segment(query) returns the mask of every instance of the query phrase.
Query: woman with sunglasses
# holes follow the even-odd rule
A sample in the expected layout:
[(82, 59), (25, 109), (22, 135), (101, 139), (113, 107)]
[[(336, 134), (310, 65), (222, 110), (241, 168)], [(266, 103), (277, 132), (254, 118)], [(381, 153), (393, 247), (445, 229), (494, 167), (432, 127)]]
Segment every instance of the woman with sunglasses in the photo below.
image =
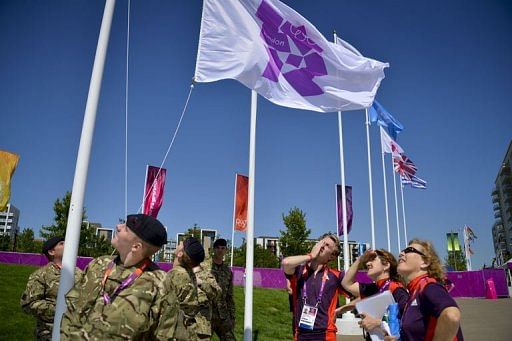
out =
[[(343, 278), (342, 283), (343, 287), (353, 295), (362, 298), (367, 297), (390, 290), (399, 307), (400, 314), (402, 314), (404, 308), (409, 297), (408, 293), (401, 281), (397, 272), (397, 261), (393, 255), (386, 250), (381, 249), (377, 250), (368, 250), (352, 264)], [(382, 321), (360, 312), (363, 317), (360, 323), (361, 327), (368, 331), (374, 331), (381, 327)], [(355, 280), (357, 271), (362, 265), (368, 270), (367, 275), (372, 279), (373, 283), (360, 283)], [(341, 312), (346, 310), (343, 306), (336, 311)], [(370, 339), (368, 335), (367, 339)]]
[[(442, 284), (444, 276), (440, 260), (431, 243), (414, 238), (405, 249), (401, 251), (398, 264), (398, 272), (406, 282), (410, 295), (401, 320), (401, 340), (463, 340), (460, 324), (460, 311), (456, 303)], [(386, 337), (385, 340), (394, 340), (394, 337)]]

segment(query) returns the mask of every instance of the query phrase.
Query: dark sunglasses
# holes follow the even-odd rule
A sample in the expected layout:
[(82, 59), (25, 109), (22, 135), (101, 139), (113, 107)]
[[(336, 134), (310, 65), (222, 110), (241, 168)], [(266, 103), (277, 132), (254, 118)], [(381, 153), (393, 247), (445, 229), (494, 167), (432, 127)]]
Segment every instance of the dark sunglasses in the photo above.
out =
[(418, 250), (411, 246), (410, 246), (406, 248), (401, 251), (402, 252), (405, 254), (410, 253), (414, 253), (418, 254), (422, 256), (424, 256), (426, 255), (422, 252)]

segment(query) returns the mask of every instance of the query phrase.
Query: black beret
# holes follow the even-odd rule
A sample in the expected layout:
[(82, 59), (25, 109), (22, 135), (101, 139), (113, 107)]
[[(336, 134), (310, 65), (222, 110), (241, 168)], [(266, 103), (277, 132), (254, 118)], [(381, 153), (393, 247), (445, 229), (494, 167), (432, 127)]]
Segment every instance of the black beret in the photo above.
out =
[(204, 248), (201, 244), (197, 239), (193, 237), (188, 237), (183, 243), (184, 250), (187, 255), (195, 262), (199, 264), (200, 263), (204, 260), (205, 256)]
[(42, 253), (48, 257), (49, 255), (49, 253), (48, 252), (54, 248), (58, 243), (65, 240), (65, 239), (66, 238), (57, 236), (52, 238), (51, 238), (44, 242), (42, 249)]
[(225, 239), (221, 238), (218, 239), (214, 242), (213, 247), (216, 248), (218, 246), (227, 246), (227, 241)]
[(126, 225), (132, 231), (142, 240), (154, 246), (159, 247), (164, 246), (167, 242), (167, 233), (164, 227), (161, 222), (154, 218), (148, 215), (142, 214), (136, 214), (127, 216)]

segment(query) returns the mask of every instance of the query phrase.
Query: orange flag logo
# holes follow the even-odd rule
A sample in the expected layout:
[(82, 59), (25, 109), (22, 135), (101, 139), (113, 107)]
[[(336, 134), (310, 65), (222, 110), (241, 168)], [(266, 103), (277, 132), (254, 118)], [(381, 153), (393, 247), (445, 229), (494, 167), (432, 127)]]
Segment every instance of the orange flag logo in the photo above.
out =
[(19, 156), (16, 154), (0, 150), (0, 211), (4, 211), (10, 199), (10, 188), (11, 178), (15, 170), (19, 160)]
[(236, 174), (235, 202), (234, 223), (234, 229), (242, 232), (246, 231), (247, 225), (247, 218), (248, 196), (248, 184), (249, 180), (247, 176)]

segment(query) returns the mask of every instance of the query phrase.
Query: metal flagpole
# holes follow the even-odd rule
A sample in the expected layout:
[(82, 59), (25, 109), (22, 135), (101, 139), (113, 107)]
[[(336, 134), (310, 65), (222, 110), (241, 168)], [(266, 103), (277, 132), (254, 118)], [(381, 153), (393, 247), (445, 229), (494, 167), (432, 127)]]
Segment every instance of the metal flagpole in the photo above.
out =
[(370, 124), (368, 112), (368, 109), (365, 109), (366, 119), (366, 132), (367, 144), (368, 166), (369, 186), (370, 204), (371, 226), (372, 247), (375, 251), (376, 246), (375, 245), (375, 228), (374, 217), (373, 196), (372, 177), (371, 156), (370, 137), (369, 128)]
[[(343, 137), (342, 118), (341, 111), (338, 111), (338, 122), (339, 142), (340, 164), (341, 186), (342, 213), (343, 229), (343, 246), (344, 266), (343, 266), (345, 273), (349, 268), (349, 254), (348, 237), (347, 214), (346, 200), (345, 179), (344, 158)], [(335, 31), (334, 34), (334, 43), (337, 44), (337, 36)]]
[(233, 211), (233, 220), (232, 229), (231, 248), (231, 263), (230, 261), (231, 267), (233, 267), (234, 240), (235, 232), (236, 214), (235, 209), (236, 211), (236, 203), (237, 177), (237, 173), (235, 173), (235, 179), (234, 192)]
[(395, 204), (396, 217), (397, 229), (398, 253), (400, 253), (401, 249), (400, 234), (400, 230), (399, 213), (398, 202), (396, 184), (396, 179), (394, 170), (393, 157), (391, 157), (392, 168), (393, 172), (394, 194)]
[(403, 220), (404, 238), (404, 245), (408, 245), (407, 227), (406, 220), (405, 205), (404, 201), (403, 186), (401, 175), (400, 178), (400, 185), (401, 193), (402, 211)]
[(71, 289), (74, 284), (74, 273), (80, 236), (80, 229), (82, 221), (83, 209), (83, 205), (91, 148), (97, 109), (110, 32), (112, 20), (115, 4), (115, 0), (106, 0), (105, 6), (92, 73), (82, 129), (76, 165), (65, 239), (66, 240), (63, 257), (60, 282), (57, 299), (52, 340), (60, 340), (60, 331), (61, 319), (66, 307), (65, 298), (65, 294)]
[(253, 292), (253, 282), (254, 240), (254, 200), (255, 178), (255, 154), (256, 132), (257, 98), (257, 93), (253, 89), (251, 92), (251, 112), (249, 158), (249, 178), (248, 201), (247, 224), (246, 258), (246, 281), (244, 319), (244, 341), (248, 341), (252, 340)]
[(381, 147), (382, 153), (381, 153), (383, 176), (384, 193), (385, 205), (386, 226), (387, 238), (387, 250), (391, 253), (390, 233), (389, 215), (387, 189), (387, 181), (385, 167), (385, 152), (383, 151), (382, 144), (382, 138), (381, 140)]

